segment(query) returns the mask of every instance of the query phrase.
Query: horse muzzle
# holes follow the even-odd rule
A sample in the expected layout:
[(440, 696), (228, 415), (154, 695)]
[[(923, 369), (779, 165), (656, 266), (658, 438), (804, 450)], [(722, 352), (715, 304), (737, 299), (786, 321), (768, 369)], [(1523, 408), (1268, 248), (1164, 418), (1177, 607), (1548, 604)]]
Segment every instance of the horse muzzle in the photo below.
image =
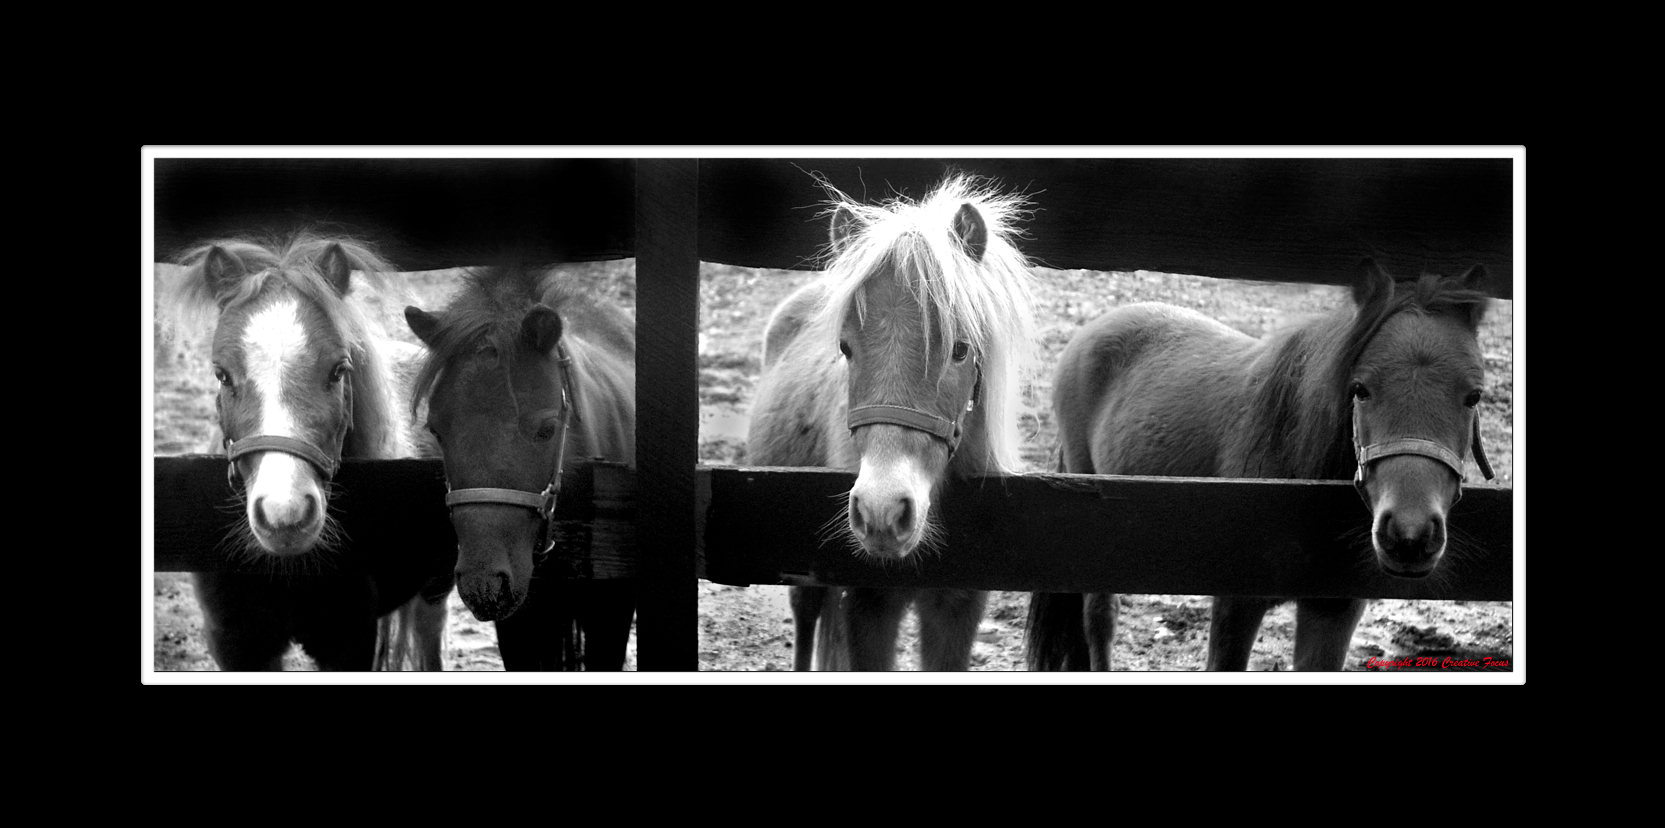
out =
[(848, 527), (864, 552), (875, 558), (898, 560), (910, 555), (926, 538), (931, 504), (932, 478), (914, 456), (905, 454), (882, 460), (875, 460), (864, 456), (855, 482), (849, 494)]
[(481, 507), (453, 511), (452, 520), (458, 540), (458, 555), (454, 573), (459, 596), (479, 621), (497, 621), (512, 615), (524, 602), (529, 594), (535, 567), (532, 545), (532, 530), (525, 509)]
[(294, 556), (310, 552), (321, 537), (327, 521), (327, 497), (323, 484), (332, 478), (340, 461), (310, 444), (293, 438), (259, 435), (227, 443), (228, 480), (235, 488), (239, 475), (241, 462), (254, 463), (244, 492), (246, 519), (255, 538), (266, 552), (279, 556)]
[[(1436, 441), (1417, 437), (1401, 437), (1371, 442), (1364, 431), (1358, 401), (1353, 402), (1353, 439), (1357, 464), (1354, 480), (1355, 488), (1372, 515), (1371, 540), (1380, 568), (1390, 575), (1403, 578), (1424, 578), (1433, 572), (1444, 554), (1448, 537), (1446, 516), (1461, 498), (1465, 456)], [(1472, 454), (1488, 481), (1494, 477), (1481, 445), (1477, 412), (1471, 421)]]

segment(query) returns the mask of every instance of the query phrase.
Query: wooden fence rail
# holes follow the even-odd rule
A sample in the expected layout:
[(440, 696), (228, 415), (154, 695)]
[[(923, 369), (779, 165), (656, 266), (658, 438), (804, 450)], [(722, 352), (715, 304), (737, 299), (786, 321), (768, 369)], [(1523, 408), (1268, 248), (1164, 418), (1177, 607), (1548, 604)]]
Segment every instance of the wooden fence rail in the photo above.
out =
[[(853, 473), (821, 469), (701, 467), (696, 469), (695, 528), (701, 577), (725, 584), (813, 584), (1175, 594), (1231, 594), (1511, 600), (1512, 491), (1489, 485), (1469, 486), (1449, 519), (1455, 543), (1437, 575), (1420, 581), (1384, 577), (1361, 546), (1369, 518), (1350, 483), (1036, 474), (971, 478), (948, 487), (941, 502), (946, 551), (893, 566), (858, 559), (835, 529)], [(337, 480), (336, 513), (353, 545), (310, 566), (335, 571), (402, 569), (442, 572), (453, 564), (455, 541), (443, 504), (443, 467), (438, 460), (345, 461)], [(225, 509), (231, 498), (223, 458), (199, 455), (156, 459), (156, 564), (158, 571), (275, 571), (272, 562), (228, 553), (221, 542), (241, 514)], [(583, 464), (569, 472), (557, 512), (559, 550), (542, 574), (558, 577), (603, 578), (639, 577), (648, 566), (636, 538), (635, 472), (613, 464)], [(1351, 540), (1355, 554), (1316, 557), (1313, 550), (1332, 550), (1337, 537)]]

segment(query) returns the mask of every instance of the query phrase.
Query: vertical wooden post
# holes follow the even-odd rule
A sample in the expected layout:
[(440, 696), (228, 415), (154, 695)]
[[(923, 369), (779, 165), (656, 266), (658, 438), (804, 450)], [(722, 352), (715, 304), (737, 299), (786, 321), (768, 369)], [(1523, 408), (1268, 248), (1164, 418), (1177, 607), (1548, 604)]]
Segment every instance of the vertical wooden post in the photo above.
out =
[(697, 670), (697, 584), (695, 572), (694, 502), (698, 436), (697, 362), (698, 280), (698, 161), (693, 159), (641, 159), (636, 162), (637, 351), (637, 418), (636, 459), (639, 485), (637, 523), (639, 547), (644, 558), (644, 576), (638, 612), (638, 669), (645, 671)]

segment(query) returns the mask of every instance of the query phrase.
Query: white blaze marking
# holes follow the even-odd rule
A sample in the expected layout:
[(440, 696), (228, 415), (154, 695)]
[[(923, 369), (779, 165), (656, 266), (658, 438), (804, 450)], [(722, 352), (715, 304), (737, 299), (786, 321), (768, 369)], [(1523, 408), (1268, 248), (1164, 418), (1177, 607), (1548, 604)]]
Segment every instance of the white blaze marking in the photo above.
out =
[[(286, 366), (304, 360), (307, 350), (308, 338), (295, 300), (288, 297), (250, 316), (244, 334), (246, 382), (262, 402), (256, 434), (301, 438), (295, 419), (282, 403), (283, 375)], [(257, 502), (262, 502), (266, 517), (274, 526), (298, 528), (306, 511), (305, 497), (320, 497), (305, 460), (283, 452), (267, 451), (257, 456), (248, 490), (251, 525), (258, 526), (252, 510)]]
[(299, 437), (293, 417), (281, 404), (282, 378), (285, 365), (305, 357), (307, 343), (306, 331), (299, 317), (298, 304), (292, 299), (285, 299), (250, 316), (244, 334), (246, 381), (261, 398), (261, 414), (257, 433), (276, 436)]

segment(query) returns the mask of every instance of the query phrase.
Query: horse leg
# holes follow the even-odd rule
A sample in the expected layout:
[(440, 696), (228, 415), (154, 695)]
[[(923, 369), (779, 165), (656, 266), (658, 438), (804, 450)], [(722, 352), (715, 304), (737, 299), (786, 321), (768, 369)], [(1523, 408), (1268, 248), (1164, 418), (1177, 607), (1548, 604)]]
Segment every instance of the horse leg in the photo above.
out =
[(1119, 606), (1118, 596), (1112, 592), (1089, 593), (1084, 596), (1083, 615), (1084, 629), (1089, 649), (1089, 669), (1093, 671), (1112, 671), (1112, 649)]
[(583, 636), (582, 663), (585, 671), (623, 671), (628, 648), (629, 636), (636, 609), (636, 586), (633, 581), (613, 580), (594, 580), (578, 584), (580, 603), (579, 611)]
[(1084, 596), (1079, 593), (1055, 593), (1037, 592), (1031, 594), (1026, 618), (1025, 645), (1026, 668), (1031, 671), (1075, 671), (1086, 669), (1089, 660), (1086, 636), (1088, 625), (1084, 623)]
[(579, 669), (578, 661), (568, 661), (567, 646), (577, 647), (579, 634), (574, 616), (575, 601), (568, 584), (556, 579), (534, 578), (526, 600), (510, 616), (495, 621), (499, 648), (505, 671), (555, 671)]
[(373, 669), (376, 655), (379, 619), (374, 585), (370, 578), (322, 577), (295, 585), (293, 610), (295, 626), (294, 638), (322, 671), (369, 671)]
[(1343, 669), (1354, 631), (1365, 610), (1367, 602), (1361, 599), (1322, 598), (1305, 598), (1297, 600), (1297, 614), (1295, 657), (1295, 669), (1301, 671), (1339, 671)]
[(427, 583), (417, 597), (419, 603), (415, 610), (415, 635), (419, 670), (440, 671), (444, 669), (443, 656), (446, 624), (448, 620), (448, 599), (454, 587), (455, 574), (448, 571), (444, 575), (435, 577)]
[(204, 638), (209, 652), (219, 669), (225, 671), (280, 671), (290, 642), (286, 611), (271, 585), (246, 576), (215, 573), (194, 573), (193, 577), (194, 593), (202, 613)]
[(987, 592), (967, 590), (922, 590), (914, 601), (919, 618), (921, 647), (921, 669), (929, 671), (965, 671), (969, 669), (970, 657), (979, 625), (984, 615), (987, 598)]
[(793, 614), (795, 635), (793, 660), (795, 671), (811, 671), (813, 662), (815, 633), (817, 620), (820, 616), (828, 596), (829, 589), (824, 587), (792, 586), (789, 590), (789, 600)]
[(864, 671), (887, 671), (894, 668), (894, 651), (901, 619), (912, 596), (912, 590), (861, 588), (845, 588), (843, 599), (835, 609), (841, 612), (846, 631), (849, 669)]
[(1212, 671), (1246, 671), (1260, 626), (1267, 611), (1278, 604), (1278, 600), (1251, 596), (1215, 596), (1212, 603), (1211, 619), (1206, 670)]

